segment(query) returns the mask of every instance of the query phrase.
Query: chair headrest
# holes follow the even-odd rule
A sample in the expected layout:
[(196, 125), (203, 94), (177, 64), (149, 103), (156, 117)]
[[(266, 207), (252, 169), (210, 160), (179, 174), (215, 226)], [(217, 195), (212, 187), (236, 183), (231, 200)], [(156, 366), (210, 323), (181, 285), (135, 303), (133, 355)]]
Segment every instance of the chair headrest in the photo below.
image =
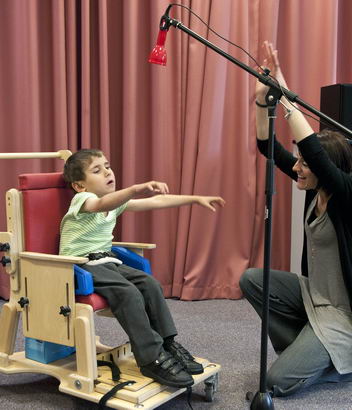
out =
[(21, 174), (19, 177), (19, 188), (21, 191), (35, 189), (60, 188), (67, 188), (67, 183), (64, 181), (62, 172), (57, 172), (53, 173), (43, 173)]

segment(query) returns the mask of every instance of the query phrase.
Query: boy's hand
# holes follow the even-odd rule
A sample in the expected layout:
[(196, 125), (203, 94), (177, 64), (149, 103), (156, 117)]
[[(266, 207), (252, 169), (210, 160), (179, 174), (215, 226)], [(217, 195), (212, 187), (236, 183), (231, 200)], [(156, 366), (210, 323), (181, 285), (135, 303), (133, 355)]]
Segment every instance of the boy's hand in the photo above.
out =
[(161, 194), (167, 194), (169, 193), (169, 189), (166, 183), (164, 183), (156, 181), (150, 181), (148, 182), (134, 185), (135, 190), (136, 194), (137, 197), (142, 196), (149, 196)]
[(202, 206), (209, 209), (214, 212), (216, 211), (216, 207), (213, 205), (217, 205), (223, 207), (224, 207), (225, 203), (224, 199), (220, 197), (203, 196), (199, 196), (198, 199), (197, 203)]

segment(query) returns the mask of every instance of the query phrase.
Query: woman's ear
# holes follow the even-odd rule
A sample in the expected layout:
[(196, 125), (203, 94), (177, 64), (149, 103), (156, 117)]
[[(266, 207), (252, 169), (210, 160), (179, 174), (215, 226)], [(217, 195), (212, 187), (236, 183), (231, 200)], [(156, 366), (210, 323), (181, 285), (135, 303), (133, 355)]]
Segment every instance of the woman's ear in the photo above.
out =
[(85, 192), (86, 189), (84, 185), (83, 181), (77, 181), (79, 182), (75, 182), (71, 183), (72, 188), (77, 192), (79, 193), (80, 192)]

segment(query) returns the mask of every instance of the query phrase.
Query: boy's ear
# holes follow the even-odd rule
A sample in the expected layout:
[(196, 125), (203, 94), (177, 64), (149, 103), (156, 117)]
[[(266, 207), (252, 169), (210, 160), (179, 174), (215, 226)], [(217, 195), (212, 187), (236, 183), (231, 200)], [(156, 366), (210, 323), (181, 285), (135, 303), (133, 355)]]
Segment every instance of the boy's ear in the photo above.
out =
[(85, 192), (86, 189), (84, 185), (83, 181), (79, 181), (71, 183), (72, 188), (77, 192), (79, 193), (80, 192)]

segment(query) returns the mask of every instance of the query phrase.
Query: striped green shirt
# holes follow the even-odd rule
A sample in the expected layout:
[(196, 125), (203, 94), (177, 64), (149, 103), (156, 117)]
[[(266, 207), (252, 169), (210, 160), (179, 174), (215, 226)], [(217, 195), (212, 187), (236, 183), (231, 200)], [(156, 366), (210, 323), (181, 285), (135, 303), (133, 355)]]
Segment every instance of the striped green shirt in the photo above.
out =
[(68, 211), (61, 221), (60, 234), (60, 255), (83, 256), (96, 252), (106, 252), (111, 250), (113, 236), (112, 232), (116, 224), (116, 219), (125, 209), (128, 203), (126, 203), (105, 215), (103, 212), (92, 213), (80, 212), (81, 209), (86, 200), (91, 197), (97, 198), (96, 194), (89, 192), (76, 193), (72, 200)]

